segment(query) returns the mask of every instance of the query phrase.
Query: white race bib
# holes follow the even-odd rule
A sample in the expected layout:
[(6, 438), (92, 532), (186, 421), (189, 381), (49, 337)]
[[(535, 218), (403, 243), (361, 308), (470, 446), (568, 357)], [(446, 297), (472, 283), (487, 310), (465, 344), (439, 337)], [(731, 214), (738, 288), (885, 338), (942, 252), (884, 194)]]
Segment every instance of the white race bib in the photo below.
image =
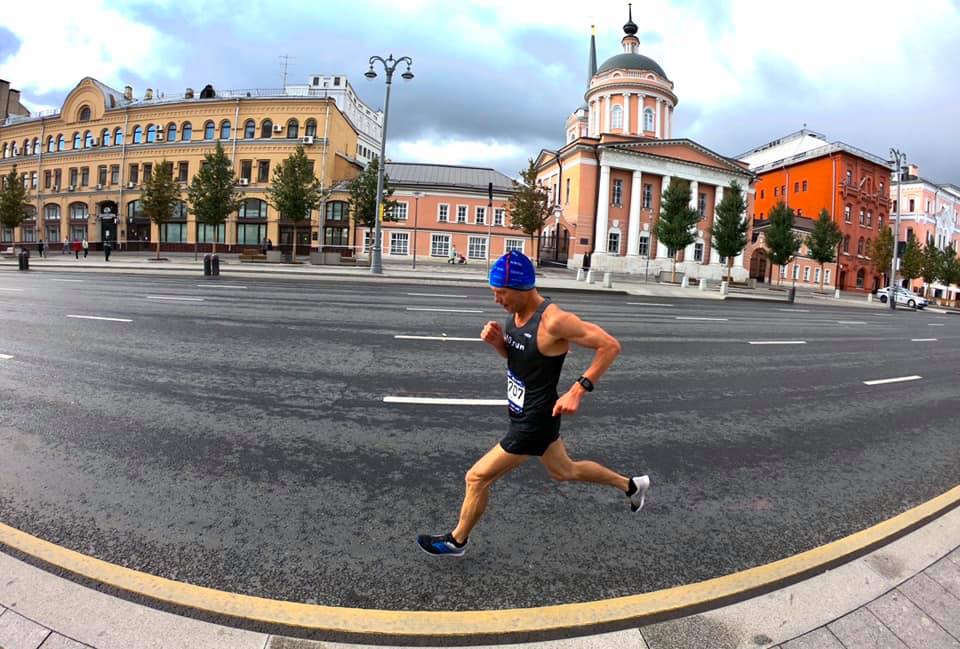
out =
[(523, 414), (525, 393), (525, 384), (518, 376), (508, 369), (507, 372), (507, 391), (508, 405), (511, 412), (518, 415)]

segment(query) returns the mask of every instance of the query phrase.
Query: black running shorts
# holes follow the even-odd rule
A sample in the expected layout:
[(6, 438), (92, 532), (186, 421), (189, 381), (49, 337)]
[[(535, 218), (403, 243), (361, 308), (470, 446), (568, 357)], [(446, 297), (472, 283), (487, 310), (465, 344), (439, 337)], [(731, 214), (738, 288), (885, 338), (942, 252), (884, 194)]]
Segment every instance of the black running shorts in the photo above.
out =
[(560, 437), (559, 433), (561, 417), (551, 418), (546, 419), (533, 430), (515, 430), (511, 427), (509, 431), (499, 442), (502, 449), (510, 454), (519, 455), (542, 456), (550, 445)]

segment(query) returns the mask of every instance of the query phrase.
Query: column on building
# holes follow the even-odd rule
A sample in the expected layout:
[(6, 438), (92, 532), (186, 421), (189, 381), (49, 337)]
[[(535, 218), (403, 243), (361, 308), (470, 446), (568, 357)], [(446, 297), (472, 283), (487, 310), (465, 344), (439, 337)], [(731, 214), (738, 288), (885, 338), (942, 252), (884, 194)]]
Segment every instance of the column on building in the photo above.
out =
[(640, 217), (642, 180), (642, 172), (639, 170), (634, 170), (632, 176), (632, 182), (630, 204), (628, 227), (628, 244), (627, 248), (628, 254), (635, 256), (639, 254)]
[[(713, 220), (713, 224), (715, 225), (717, 221), (717, 213), (716, 209), (722, 200), (724, 189), (722, 185), (717, 185), (715, 189), (715, 200)], [(710, 264), (720, 264), (720, 257), (719, 252), (713, 246), (712, 228), (710, 234)]]
[[(657, 258), (664, 258), (668, 257), (668, 250), (666, 246), (660, 242), (659, 237), (657, 240), (657, 250), (656, 254)], [(671, 180), (670, 176), (665, 175), (662, 177), (661, 188), (661, 196), (660, 201), (662, 201), (662, 194), (669, 188)]]
[(606, 254), (607, 249), (610, 184), (610, 167), (606, 164), (601, 164), (599, 187), (599, 195), (597, 209), (597, 213), (596, 234), (597, 240), (594, 247), (595, 253)]
[(662, 105), (661, 102), (661, 98), (657, 97), (656, 100), (656, 106), (654, 115), (655, 117), (655, 132), (657, 137), (663, 138), (662, 123), (661, 109)]
[(632, 93), (626, 91), (623, 95), (623, 134), (630, 135), (630, 98)]
[[(690, 188), (691, 196), (689, 206), (696, 212), (698, 208), (698, 201), (699, 183), (695, 180), (690, 180)], [(685, 248), (684, 253), (684, 262), (694, 262), (695, 241)], [(696, 230), (702, 230), (699, 222), (695, 227)]]

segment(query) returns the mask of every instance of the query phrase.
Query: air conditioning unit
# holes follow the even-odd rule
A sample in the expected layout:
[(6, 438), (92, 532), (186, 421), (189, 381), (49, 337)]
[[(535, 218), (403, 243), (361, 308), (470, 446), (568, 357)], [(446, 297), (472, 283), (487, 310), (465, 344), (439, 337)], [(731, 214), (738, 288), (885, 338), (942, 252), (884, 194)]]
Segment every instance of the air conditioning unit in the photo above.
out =
[(73, 185), (71, 185), (67, 187), (69, 192), (74, 192), (76, 189), (77, 188)]
[(58, 185), (54, 185), (53, 188), (53, 192), (59, 192), (60, 190), (60, 186)]
[(283, 126), (280, 124), (274, 124), (273, 127), (273, 132), (276, 133), (282, 133), (283, 131)]
[(99, 141), (97, 138), (93, 138), (91, 141), (91, 147), (96, 147), (99, 145)]
[(96, 186), (97, 191), (98, 190), (102, 190), (103, 189), (103, 185), (98, 183)]
[(314, 144), (314, 136), (306, 136), (302, 138), (302, 143), (305, 144), (310, 145)]
[(136, 182), (132, 181), (130, 181), (127, 186), (128, 186), (129, 189), (132, 189), (136, 187)]
[(240, 178), (239, 181), (239, 185), (242, 186), (248, 186), (250, 181), (246, 178)]
[(159, 133), (159, 131), (156, 135), (156, 141), (162, 141), (164, 140), (164, 136), (163, 133)]

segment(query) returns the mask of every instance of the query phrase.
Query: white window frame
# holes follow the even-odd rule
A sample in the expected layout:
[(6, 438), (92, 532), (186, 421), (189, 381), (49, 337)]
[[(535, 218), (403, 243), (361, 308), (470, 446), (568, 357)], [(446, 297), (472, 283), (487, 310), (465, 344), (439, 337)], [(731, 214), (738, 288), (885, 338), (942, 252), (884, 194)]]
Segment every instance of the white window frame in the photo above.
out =
[(649, 132), (654, 132), (656, 127), (655, 118), (654, 112), (652, 108), (647, 107), (643, 109), (644, 121), (644, 131)]
[(524, 254), (525, 239), (519, 238), (506, 238), (504, 244), (504, 254), (510, 250), (514, 250)]
[(505, 212), (506, 212), (505, 208), (494, 208), (494, 226), (504, 226)]
[[(608, 232), (606, 249), (606, 253), (619, 256), (622, 239), (621, 234), (619, 230), (612, 230)], [(616, 242), (616, 249), (612, 250), (614, 239)]]
[(409, 256), (409, 250), (410, 236), (408, 232), (402, 231), (392, 231), (390, 234), (390, 247), (389, 254), (392, 256)]
[(622, 179), (613, 179), (611, 191), (611, 205), (621, 207), (623, 203), (623, 183)]
[(433, 257), (443, 258), (445, 259), (449, 257), (451, 242), (451, 235), (446, 233), (431, 233), (431, 245), (430, 256)]
[(408, 218), (408, 202), (404, 201), (397, 201), (393, 215), (396, 221), (406, 221)]
[(649, 256), (649, 248), (650, 238), (647, 236), (640, 236), (638, 242), (638, 255), (645, 257)]
[(619, 105), (614, 105), (611, 110), (611, 128), (618, 129), (623, 129), (623, 108)]
[(474, 235), (468, 237), (468, 259), (487, 259), (488, 238), (485, 236), (472, 236)]
[(482, 225), (486, 224), (486, 206), (477, 206), (475, 209), (475, 224)]
[(704, 242), (695, 242), (694, 247), (694, 262), (702, 262), (704, 257)]
[(810, 268), (809, 266), (805, 266), (803, 270), (803, 280), (804, 282), (809, 283), (810, 279)]
[(644, 183), (642, 190), (642, 196), (641, 205), (642, 209), (652, 209), (652, 200), (653, 196), (652, 189), (652, 184), (648, 183)]
[(800, 269), (799, 264), (793, 263), (792, 279), (796, 280), (799, 279)]
[(457, 205), (456, 222), (458, 224), (468, 224), (469, 211), (467, 205)]
[(831, 280), (831, 270), (829, 269), (825, 269), (824, 276), (824, 283), (825, 285), (829, 285)]
[(449, 223), (449, 204), (441, 203), (443, 204), (438, 204), (438, 211), (437, 218), (439, 223)]
[(820, 283), (821, 273), (821, 268), (818, 267), (814, 269), (814, 281), (815, 285)]
[(781, 279), (786, 277), (786, 266), (780, 266), (780, 272), (779, 274)]

